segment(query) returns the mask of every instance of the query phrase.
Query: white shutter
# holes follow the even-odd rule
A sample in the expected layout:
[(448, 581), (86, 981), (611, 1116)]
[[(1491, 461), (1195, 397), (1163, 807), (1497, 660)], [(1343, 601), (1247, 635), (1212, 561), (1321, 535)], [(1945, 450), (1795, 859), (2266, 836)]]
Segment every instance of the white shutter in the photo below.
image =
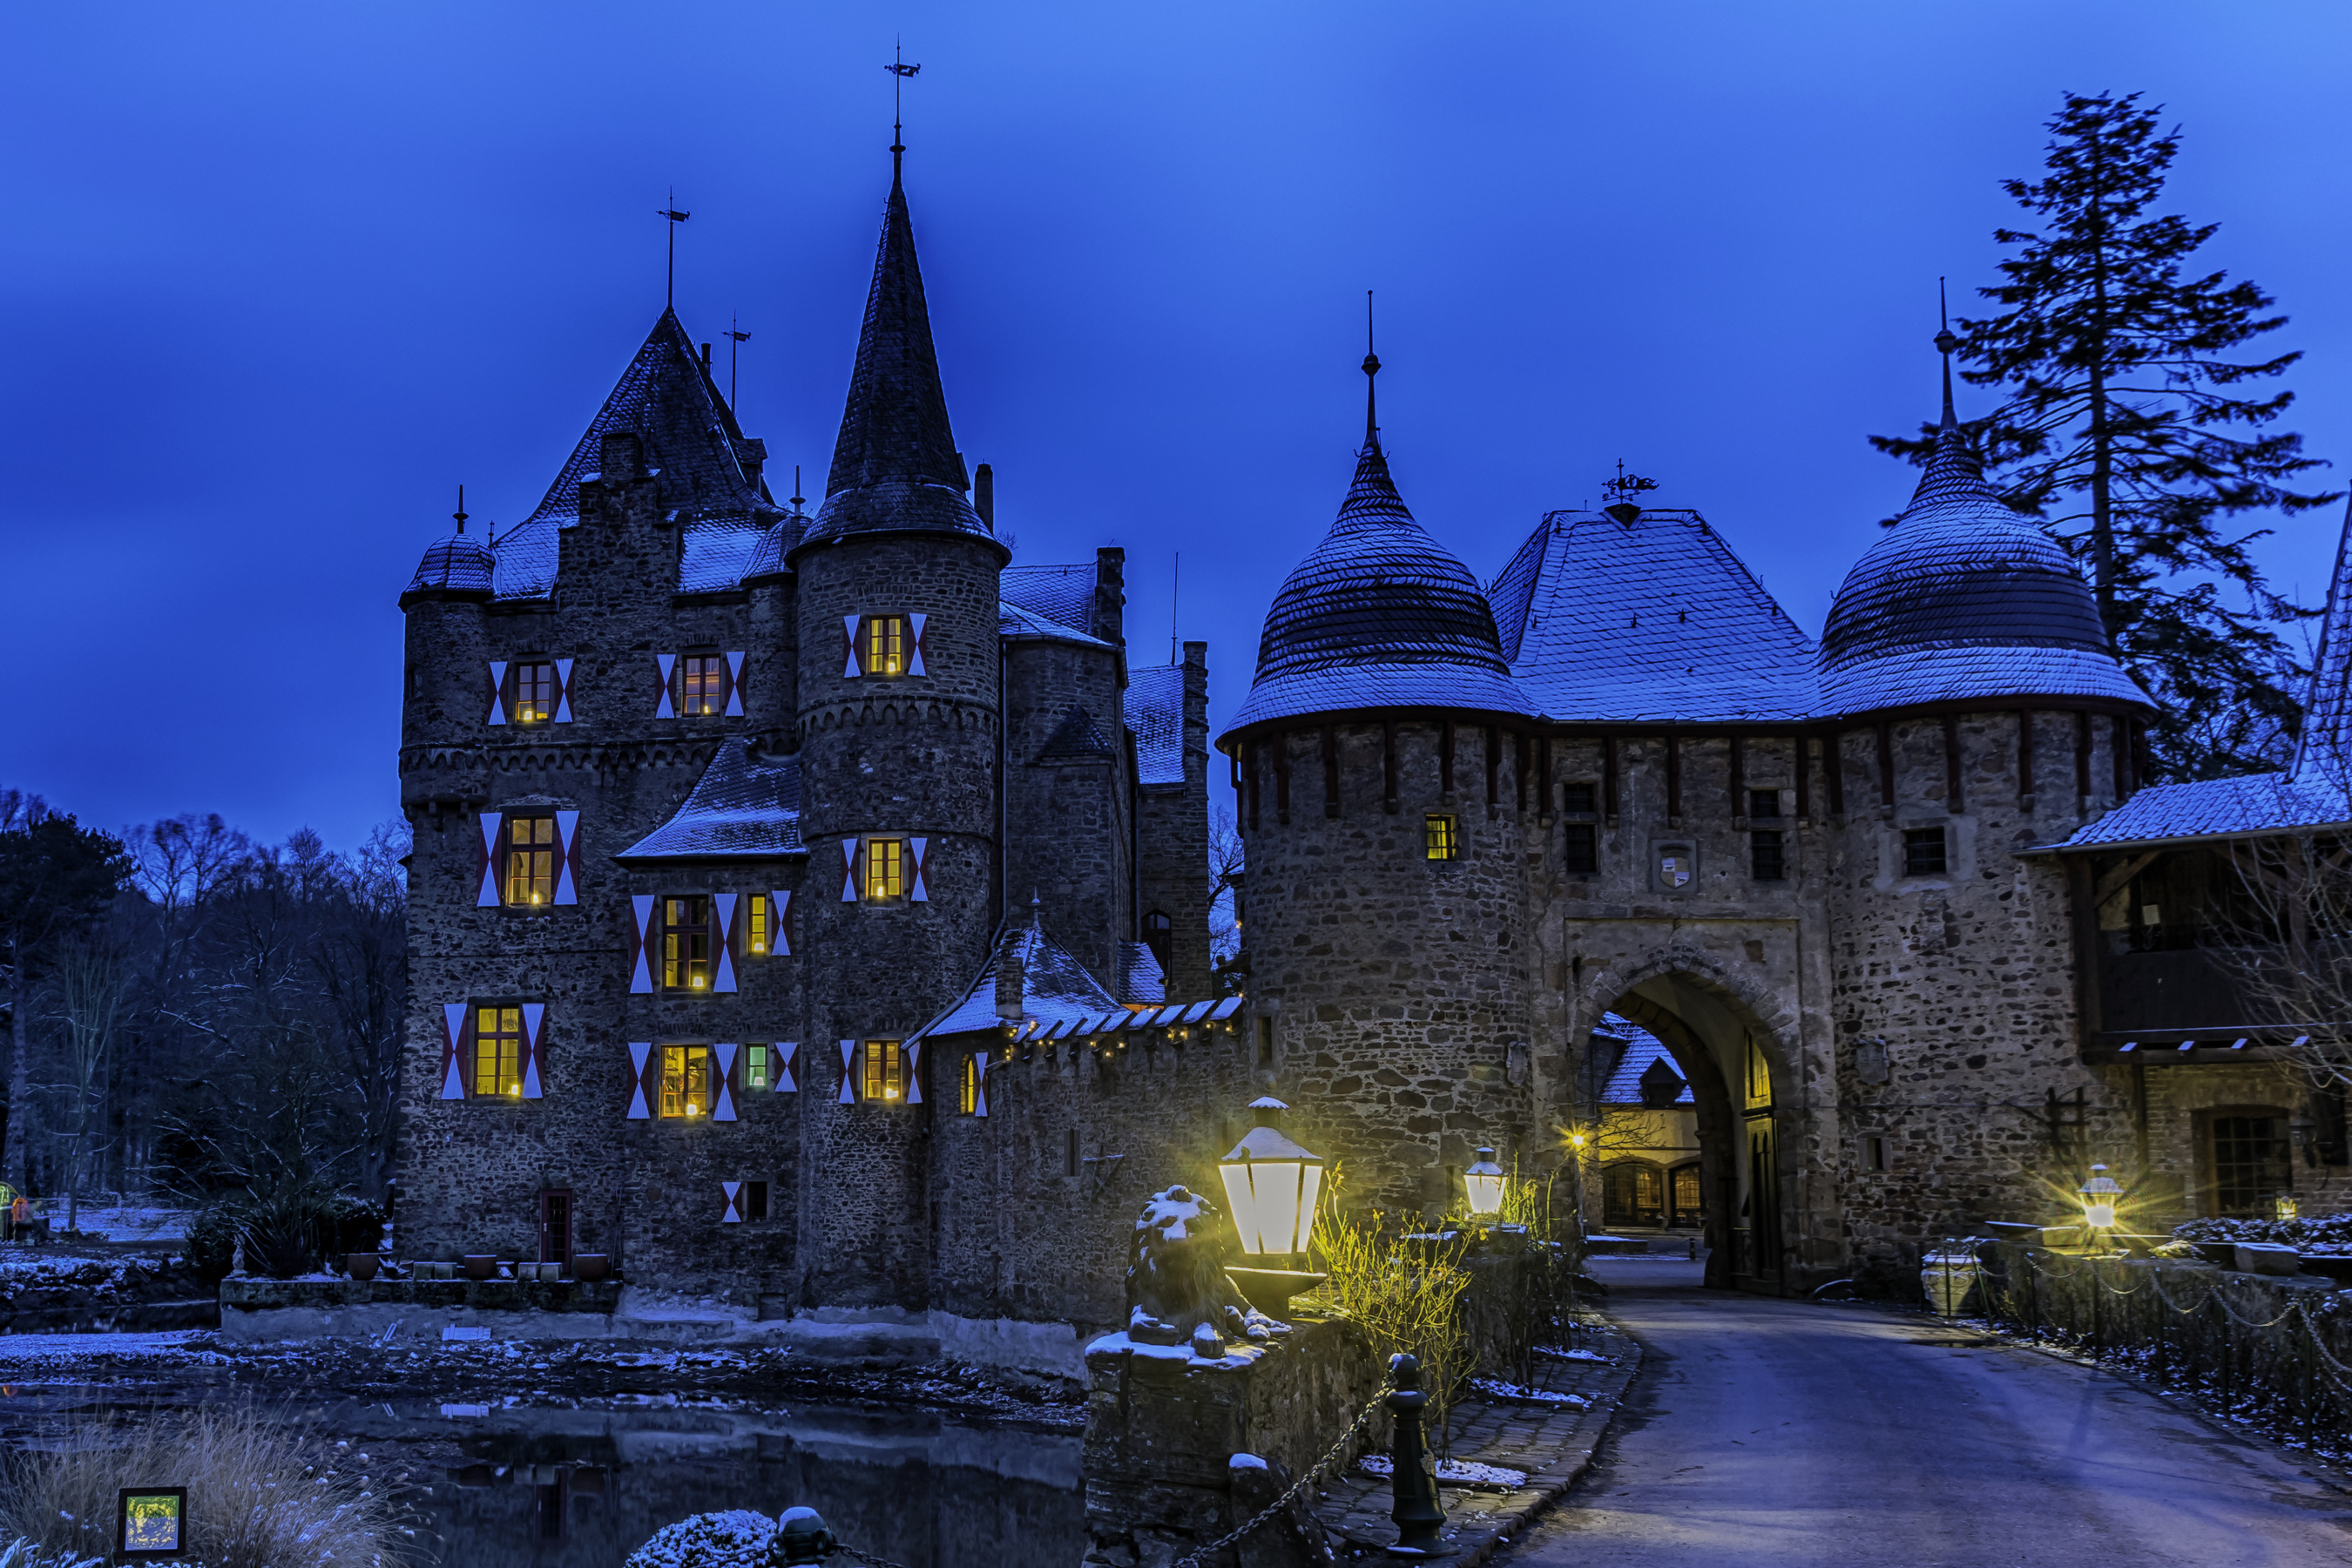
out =
[(652, 955), (649, 949), (649, 930), (656, 900), (654, 895), (634, 895), (632, 899), (635, 960), (629, 985), (630, 994), (650, 993), (654, 989), (651, 978)]
[(730, 686), (728, 699), (724, 711), (727, 716), (742, 716), (745, 710), (741, 700), (742, 669), (746, 656), (744, 652), (737, 651), (725, 654), (730, 671)]
[(487, 725), (502, 727), (507, 722), (503, 700), (503, 683), (509, 661), (488, 661), (490, 697)]
[(717, 1088), (711, 1117), (712, 1121), (735, 1121), (737, 1117), (734, 1097), (734, 1067), (741, 1047), (736, 1043), (716, 1043), (712, 1047), (717, 1068)]
[(712, 989), (714, 993), (733, 993), (738, 989), (733, 956), (735, 940), (734, 913), (740, 896), (730, 892), (715, 894), (713, 901), (716, 919), (716, 953), (717, 963)]
[(445, 1100), (466, 1099), (464, 1074), (458, 1058), (463, 1040), (468, 1004), (445, 1004), (445, 1059), (443, 1079), (439, 1098)]
[(903, 1048), (905, 1070), (908, 1087), (907, 1102), (910, 1104), (922, 1103), (922, 1097), (919, 1069), (923, 1045), (922, 1040), (908, 1042)]
[(772, 1088), (772, 1092), (797, 1092), (798, 1086), (792, 1073), (792, 1066), (797, 1052), (797, 1042), (779, 1042), (772, 1047), (776, 1055), (775, 1079)]
[(857, 641), (860, 616), (846, 614), (844, 617), (845, 662), (844, 673), (845, 679), (855, 679), (862, 676)]
[(839, 1041), (842, 1062), (842, 1084), (836, 1103), (854, 1104), (856, 1100), (855, 1088), (854, 1065), (856, 1045), (855, 1040), (844, 1039)]
[(551, 900), (553, 905), (576, 905), (578, 901), (573, 868), (576, 858), (577, 824), (581, 814), (575, 810), (556, 812), (556, 875), (554, 890)]
[(928, 891), (925, 878), (925, 859), (929, 838), (917, 837), (908, 839), (911, 865), (908, 897), (911, 901), (928, 901)]
[(842, 846), (845, 856), (845, 880), (841, 901), (853, 902), (857, 900), (856, 870), (859, 843), (852, 838), (844, 840)]
[(499, 880), (499, 837), (503, 818), (501, 813), (485, 812), (479, 817), (482, 846), (481, 871), (477, 901), (478, 907), (492, 907), (500, 904)]
[(632, 1098), (625, 1118), (631, 1120), (651, 1119), (651, 1112), (646, 1095), (646, 1073), (652, 1047), (650, 1042), (630, 1042), (627, 1047), (632, 1063)]
[(524, 1027), (522, 1099), (543, 1098), (541, 1059), (545, 1005), (538, 1003), (525, 1003), (521, 1008)]
[(975, 1075), (975, 1116), (985, 1119), (989, 1114), (985, 1080), (990, 1059), (986, 1052), (975, 1053), (974, 1062)]
[(558, 683), (557, 707), (552, 722), (572, 722), (573, 718), (571, 706), (572, 673), (575, 661), (567, 658), (554, 660)]
[(720, 1223), (729, 1224), (742, 1223), (739, 1195), (743, 1184), (736, 1181), (726, 1181), (721, 1183), (725, 1199), (725, 1205)]
[(908, 616), (911, 632), (908, 673), (917, 676), (927, 675), (924, 655), (923, 637), (928, 616), (922, 613), (912, 613)]
[(791, 955), (792, 952), (789, 931), (789, 910), (792, 895), (790, 890), (777, 890), (771, 893), (771, 952), (777, 955)]
[(655, 718), (676, 718), (672, 697), (672, 677), (676, 654), (656, 654), (655, 658), (659, 670), (660, 690)]

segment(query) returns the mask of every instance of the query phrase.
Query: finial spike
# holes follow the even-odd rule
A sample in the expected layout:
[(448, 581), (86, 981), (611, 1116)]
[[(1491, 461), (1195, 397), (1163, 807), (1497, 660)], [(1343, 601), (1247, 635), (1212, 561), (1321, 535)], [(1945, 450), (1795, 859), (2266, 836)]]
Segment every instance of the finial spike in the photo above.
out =
[(668, 220), (667, 264), (666, 284), (666, 309), (674, 309), (675, 243), (677, 226), (692, 216), (688, 212), (676, 209), (674, 186), (670, 188), (667, 205), (656, 214)]
[(1381, 366), (1374, 349), (1373, 290), (1367, 289), (1367, 354), (1360, 367), (1367, 377), (1367, 416), (1365, 449), (1377, 451), (1380, 446), (1376, 413), (1376, 376)]
[(894, 61), (885, 67), (894, 77), (894, 137), (892, 145), (894, 186), (900, 183), (903, 154), (902, 91), (904, 81), (919, 73), (921, 68), (919, 64), (908, 65), (903, 62), (903, 47), (894, 42)]
[(1939, 331), (1934, 342), (1942, 358), (1942, 396), (1941, 428), (1957, 427), (1951, 374), (1951, 355), (1959, 347), (1960, 340), (1949, 331), (1946, 290), (1946, 279), (1939, 275), (1938, 283), (1939, 310)]
[(461, 482), (457, 487), (457, 509), (452, 515), (457, 522), (458, 532), (463, 533), (469, 514), (465, 510), (464, 488)]
[(805, 499), (802, 492), (802, 465), (794, 464), (794, 494), (790, 498), (795, 511), (801, 510)]

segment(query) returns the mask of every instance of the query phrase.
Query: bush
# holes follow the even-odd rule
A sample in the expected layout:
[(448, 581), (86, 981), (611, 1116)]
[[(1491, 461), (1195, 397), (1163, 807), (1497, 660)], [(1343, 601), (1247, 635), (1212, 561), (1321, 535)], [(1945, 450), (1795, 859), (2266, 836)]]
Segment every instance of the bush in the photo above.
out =
[(623, 1568), (765, 1568), (778, 1528), (776, 1520), (747, 1510), (695, 1515), (663, 1528), (627, 1559)]
[[(418, 1559), (398, 1508), (368, 1479), (360, 1449), (339, 1453), (316, 1434), (245, 1410), (173, 1415), (142, 1415), (133, 1422), (90, 1417), (77, 1434), (80, 1445), (64, 1452), (14, 1455), (0, 1476), (0, 1540), (13, 1533), (44, 1552), (111, 1552), (118, 1491), (164, 1476), (189, 1489), (188, 1558), (210, 1568), (392, 1568)], [(24, 1568), (48, 1568), (39, 1556), (29, 1556)]]
[(185, 1250), (193, 1268), (208, 1283), (215, 1284), (231, 1271), (241, 1221), (238, 1211), (226, 1204), (215, 1203), (200, 1210), (190, 1224)]
[(188, 1254), (202, 1277), (214, 1283), (230, 1272), (237, 1239), (244, 1239), (247, 1269), (283, 1279), (312, 1271), (352, 1252), (373, 1252), (380, 1247), (386, 1218), (383, 1206), (347, 1194), (323, 1194), (311, 1188), (288, 1187), (236, 1203), (219, 1202), (201, 1211), (189, 1227)]

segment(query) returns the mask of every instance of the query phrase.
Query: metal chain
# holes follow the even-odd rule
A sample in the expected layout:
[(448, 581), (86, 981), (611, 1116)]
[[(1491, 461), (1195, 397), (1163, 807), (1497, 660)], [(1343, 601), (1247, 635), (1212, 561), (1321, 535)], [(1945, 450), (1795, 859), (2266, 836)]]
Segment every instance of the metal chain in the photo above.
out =
[(1290, 1504), (1338, 1458), (1345, 1447), (1376, 1414), (1395, 1387), (1393, 1381), (1384, 1381), (1383, 1385), (1319, 1460), (1307, 1468), (1286, 1492), (1244, 1523), (1224, 1536), (1171, 1563), (1170, 1568), (1195, 1568), (1264, 1524)]

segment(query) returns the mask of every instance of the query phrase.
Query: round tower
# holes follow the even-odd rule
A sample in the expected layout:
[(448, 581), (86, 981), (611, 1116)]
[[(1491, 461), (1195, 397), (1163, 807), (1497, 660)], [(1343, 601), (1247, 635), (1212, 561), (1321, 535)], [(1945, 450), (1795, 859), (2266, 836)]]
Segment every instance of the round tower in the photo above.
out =
[(1524, 1147), (1534, 1122), (1528, 1071), (1536, 960), (1528, 905), (1525, 805), (1533, 773), (1532, 708), (1509, 679), (1490, 605), (1469, 571), (1416, 523), (1396, 490), (1381, 445), (1369, 382), (1367, 427), (1352, 485), (1326, 538), (1287, 578), (1266, 616), (1253, 689), (1218, 745), (1234, 759), (1247, 857), (1244, 934), (1251, 1018), (1246, 1049), (1293, 1110), (1303, 1141), (1347, 1166), (1342, 1205), (1417, 1210), (1449, 1207), (1460, 1199), (1459, 1172), (1480, 1143)]
[(799, 635), (797, 726), (803, 773), (803, 837), (811, 856), (800, 940), (814, 963), (807, 994), (801, 1230), (811, 1290), (833, 1303), (923, 1305), (929, 1228), (919, 1195), (932, 1093), (901, 1044), (966, 987), (985, 960), (995, 921), (999, 573), (1010, 555), (974, 510), (945, 408), (902, 184), (894, 178), (859, 347), (824, 504), (803, 539), (782, 557), (794, 574)]
[(456, 531), (430, 544), (398, 603), (404, 614), (401, 759), (403, 805), (406, 809), (435, 811), (457, 803), (487, 798), (487, 776), (481, 756), (482, 730), (495, 700), (481, 616), (494, 595), (494, 556), (481, 537), (467, 533), (461, 489)]

